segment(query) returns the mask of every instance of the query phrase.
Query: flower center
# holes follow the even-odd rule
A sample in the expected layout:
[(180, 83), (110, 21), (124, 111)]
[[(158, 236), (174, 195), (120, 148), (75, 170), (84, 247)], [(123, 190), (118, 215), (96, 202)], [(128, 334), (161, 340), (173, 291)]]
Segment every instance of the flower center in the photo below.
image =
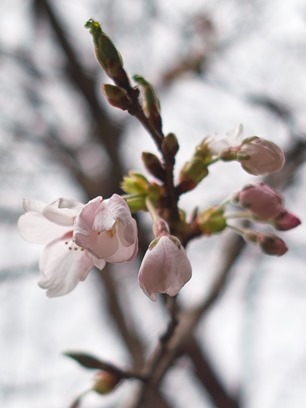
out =
[(79, 250), (84, 251), (84, 248), (83, 248), (79, 246), (72, 240), (67, 240), (64, 242), (67, 247), (68, 250), (73, 251), (77, 251)]

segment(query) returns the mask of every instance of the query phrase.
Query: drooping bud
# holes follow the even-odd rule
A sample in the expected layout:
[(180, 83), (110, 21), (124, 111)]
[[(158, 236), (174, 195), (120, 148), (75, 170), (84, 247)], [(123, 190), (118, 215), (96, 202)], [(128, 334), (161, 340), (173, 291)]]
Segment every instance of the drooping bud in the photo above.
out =
[(169, 157), (169, 156), (174, 158), (179, 149), (179, 144), (177, 138), (174, 133), (170, 133), (164, 137), (162, 144), (162, 149), (165, 154)]
[(138, 278), (140, 286), (144, 292), (151, 300), (155, 301), (158, 293), (164, 293), (170, 296), (176, 296), (181, 289), (190, 279), (192, 274), (192, 270), (190, 262), (183, 247), (178, 239), (171, 235), (164, 235), (159, 238), (155, 239), (150, 245), (144, 257), (140, 267)]
[(160, 104), (159, 99), (155, 90), (153, 86), (147, 81), (139, 75), (134, 75), (133, 78), (137, 84), (141, 85), (143, 96), (143, 109), (146, 116), (150, 122), (158, 131), (162, 131), (162, 121), (160, 113)]
[(265, 253), (270, 255), (281, 256), (286, 253), (288, 249), (284, 241), (279, 237), (273, 234), (268, 235), (264, 235), (262, 234), (259, 241), (259, 244), (261, 248)]
[(193, 157), (190, 161), (186, 162), (181, 170), (179, 178), (180, 182), (178, 186), (178, 192), (183, 193), (191, 190), (197, 186), (208, 174), (209, 172), (207, 167), (201, 159)]
[(259, 245), (263, 252), (269, 255), (281, 256), (286, 253), (288, 249), (284, 241), (279, 237), (273, 234), (265, 234), (249, 230), (246, 230), (243, 235), (246, 240), (258, 245)]
[(151, 153), (147, 152), (143, 152), (142, 155), (142, 159), (145, 166), (148, 171), (155, 177), (162, 181), (166, 180), (165, 179), (165, 170), (157, 156)]
[(286, 231), (294, 228), (301, 224), (301, 222), (299, 218), (285, 209), (282, 209), (272, 221), (273, 226), (278, 230), (282, 231)]
[(262, 182), (251, 185), (246, 186), (234, 197), (234, 201), (238, 202), (242, 206), (250, 211), (256, 216), (261, 219), (266, 220), (270, 218), (274, 217), (279, 213), (282, 208), (283, 202), (282, 196), (278, 193)]
[(129, 80), (127, 75), (123, 67), (123, 63), (122, 58), (119, 52), (111, 40), (102, 30), (100, 24), (92, 19), (89, 19), (85, 25), (85, 27), (89, 29), (92, 35), (94, 44), (94, 49), (97, 60), (104, 70), (109, 77), (112, 78), (117, 85), (125, 89), (129, 89), (131, 88)]
[(122, 377), (118, 376), (118, 374), (114, 372), (102, 371), (98, 371), (100, 372), (97, 372), (94, 378), (94, 383), (92, 387), (92, 390), (99, 394), (106, 394), (114, 390), (122, 379)]
[(111, 84), (105, 84), (101, 87), (104, 93), (109, 104), (113, 106), (122, 110), (128, 110), (131, 105), (131, 102), (128, 97), (127, 93), (123, 89)]
[(270, 141), (255, 136), (245, 139), (241, 145), (237, 154), (236, 158), (241, 164), (244, 170), (253, 175), (267, 175), (276, 172), (280, 171), (283, 166), (285, 162), (284, 151), (274, 143)]
[(199, 227), (203, 234), (209, 235), (223, 231), (227, 227), (227, 223), (224, 214), (224, 209), (219, 207), (213, 207), (203, 212), (198, 215), (197, 220)]

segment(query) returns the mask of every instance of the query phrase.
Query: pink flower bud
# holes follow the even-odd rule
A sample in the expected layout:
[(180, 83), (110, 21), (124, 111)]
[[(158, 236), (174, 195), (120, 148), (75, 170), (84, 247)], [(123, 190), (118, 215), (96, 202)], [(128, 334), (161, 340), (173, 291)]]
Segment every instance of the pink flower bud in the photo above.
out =
[(277, 236), (273, 234), (263, 234), (255, 231), (249, 230), (245, 230), (243, 236), (245, 240), (253, 243), (260, 246), (263, 252), (269, 255), (273, 255), (280, 256), (287, 252), (288, 248), (283, 240)]
[(169, 235), (164, 235), (151, 242), (141, 264), (138, 278), (140, 286), (144, 292), (151, 300), (155, 301), (158, 293), (165, 293), (171, 296), (177, 295), (181, 288), (190, 280), (192, 273), (191, 265), (185, 251), (180, 242), (176, 237)]
[(281, 256), (286, 253), (288, 249), (285, 243), (282, 239), (277, 236), (272, 234), (268, 235), (260, 234), (259, 237), (259, 244), (264, 253), (271, 255)]
[(283, 167), (285, 160), (284, 154), (283, 150), (274, 143), (270, 141), (255, 136), (245, 139), (241, 145), (238, 153), (237, 154), (237, 159), (241, 164), (244, 170), (253, 175), (267, 175), (272, 173), (277, 172)]
[(257, 183), (257, 184), (245, 186), (237, 195), (236, 198), (240, 205), (249, 210), (256, 216), (264, 220), (274, 217), (279, 213), (282, 208), (283, 202), (281, 195), (263, 183)]
[(273, 224), (276, 229), (279, 230), (284, 231), (292, 229), (301, 224), (301, 222), (299, 218), (285, 209), (282, 209), (273, 220)]

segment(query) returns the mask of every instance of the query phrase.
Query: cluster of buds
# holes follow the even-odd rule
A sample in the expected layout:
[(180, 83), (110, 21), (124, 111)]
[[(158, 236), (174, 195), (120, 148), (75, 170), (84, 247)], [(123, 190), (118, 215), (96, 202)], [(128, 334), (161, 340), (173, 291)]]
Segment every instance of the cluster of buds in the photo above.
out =
[[(298, 226), (301, 222), (298, 217), (286, 209), (281, 194), (271, 188), (261, 181), (260, 183), (251, 184), (246, 186), (232, 197), (232, 202), (241, 206), (244, 211), (236, 214), (237, 217), (259, 222), (269, 224), (277, 230), (282, 231), (290, 230)], [(287, 250), (286, 244), (276, 235), (257, 233), (248, 230), (243, 233), (244, 238), (251, 242), (259, 244), (265, 253), (276, 255), (283, 255)]]
[(208, 136), (197, 146), (191, 159), (185, 163), (180, 173), (180, 183), (178, 187), (179, 194), (191, 190), (197, 186), (209, 173), (209, 166), (219, 161), (235, 161), (239, 162), (244, 170), (253, 175), (259, 175), (263, 176), (280, 171), (284, 164), (285, 160), (284, 154), (281, 148), (271, 141), (255, 136), (243, 138), (243, 126), (240, 125), (232, 131), (228, 132), (224, 138), (219, 138), (215, 136)]

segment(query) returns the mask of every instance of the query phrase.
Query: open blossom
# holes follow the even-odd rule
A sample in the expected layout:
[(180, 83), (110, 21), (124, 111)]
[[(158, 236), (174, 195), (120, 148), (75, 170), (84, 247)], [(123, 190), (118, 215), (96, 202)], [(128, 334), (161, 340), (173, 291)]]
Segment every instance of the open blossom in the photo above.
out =
[[(76, 243), (74, 237), (76, 220), (81, 212), (87, 206), (74, 200), (61, 198), (48, 205), (40, 201), (25, 199), (23, 203), (26, 213), (19, 218), (18, 224), (21, 235), (24, 239), (30, 242), (46, 245), (40, 259), (39, 266), (41, 273), (41, 278), (39, 282), (40, 287), (47, 290), (47, 295), (50, 297), (60, 296), (68, 293), (74, 289), (79, 282), (85, 279), (94, 265), (101, 270), (105, 266), (106, 260), (100, 257), (95, 256), (92, 251)], [(131, 258), (131, 252), (123, 250), (123, 254), (118, 255), (118, 245), (114, 245), (113, 242), (118, 241), (117, 235), (123, 232), (110, 228), (109, 234), (113, 236), (113, 240), (102, 242), (99, 243), (106, 245), (107, 249), (103, 250), (108, 254), (107, 260), (110, 262), (120, 262)], [(105, 216), (109, 225), (114, 225), (117, 220), (117, 215), (115, 211), (106, 211)], [(137, 253), (137, 237), (134, 242), (133, 253)], [(112, 224), (109, 219), (114, 216)], [(93, 245), (97, 244), (93, 238)], [(97, 199), (101, 201), (102, 197), (98, 197)], [(112, 200), (114, 196), (105, 202)], [(115, 201), (119, 202), (116, 196)], [(112, 255), (115, 255), (112, 261)]]
[(86, 249), (96, 257), (112, 263), (117, 263), (130, 260), (136, 256), (138, 248), (137, 229), (136, 221), (132, 217), (128, 206), (125, 201), (121, 196), (114, 194), (109, 200), (103, 200), (102, 197), (97, 197), (89, 202), (82, 208), (75, 221), (74, 236), (74, 241), (80, 246)]
[(151, 242), (142, 262), (140, 269), (138, 278), (140, 286), (144, 292), (151, 300), (155, 301), (158, 293), (164, 293), (173, 296), (177, 295), (181, 288), (190, 280), (192, 273), (191, 265), (185, 251), (180, 242), (176, 237), (167, 234), (160, 237)]

